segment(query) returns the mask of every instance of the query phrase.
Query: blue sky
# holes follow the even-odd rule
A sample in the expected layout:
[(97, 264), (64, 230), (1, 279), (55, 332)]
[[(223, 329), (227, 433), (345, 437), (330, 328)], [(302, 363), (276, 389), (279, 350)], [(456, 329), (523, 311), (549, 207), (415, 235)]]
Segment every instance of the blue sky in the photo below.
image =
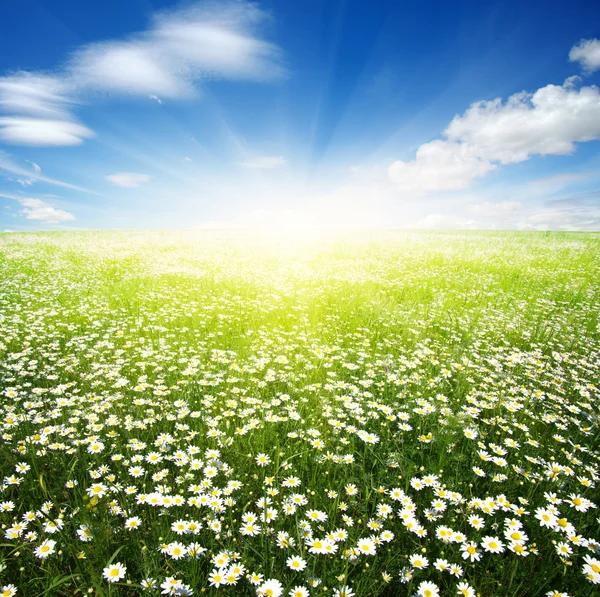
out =
[(600, 7), (597, 1), (407, 2), (321, 0), (187, 2), (112, 0), (97, 2), (11, 0), (4, 4), (0, 32), (0, 230), (260, 227), (281, 229), (311, 227), (486, 228), (596, 230), (600, 228)]

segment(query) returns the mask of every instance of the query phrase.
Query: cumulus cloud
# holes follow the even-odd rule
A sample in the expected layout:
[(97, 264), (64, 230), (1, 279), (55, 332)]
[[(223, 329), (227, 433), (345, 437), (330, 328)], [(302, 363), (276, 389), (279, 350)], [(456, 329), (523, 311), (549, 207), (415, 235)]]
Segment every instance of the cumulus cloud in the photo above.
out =
[(415, 160), (410, 162), (396, 161), (389, 166), (388, 173), (390, 180), (396, 184), (399, 190), (412, 192), (417, 194), (430, 191), (458, 190), (467, 188), (475, 178), (483, 176), (496, 167), (492, 164), (479, 158), (469, 145), (437, 140), (420, 146), (417, 151)]
[(70, 221), (76, 219), (72, 213), (59, 209), (53, 207), (47, 203), (39, 199), (33, 198), (18, 198), (17, 200), (23, 208), (19, 213), (23, 216), (30, 220), (35, 220), (42, 221), (46, 223), (56, 224), (65, 221)]
[(281, 167), (285, 165), (287, 160), (282, 156), (256, 156), (242, 163), (242, 165), (249, 168), (258, 169), (271, 169)]
[(450, 140), (466, 144), (482, 159), (508, 164), (524, 161), (533, 155), (551, 155), (571, 154), (575, 149), (575, 143), (590, 141), (600, 137), (600, 90), (595, 86), (576, 88), (577, 81), (569, 79), (562, 86), (548, 85), (531, 94), (524, 92), (513, 95), (505, 102), (499, 99), (474, 103), (462, 116), (455, 117), (444, 133)]
[(162, 98), (178, 99), (195, 97), (201, 81), (218, 78), (260, 81), (279, 78), (285, 74), (279, 47), (261, 38), (259, 29), (269, 16), (251, 2), (233, 1), (201, 4), (155, 14), (148, 29), (124, 40), (110, 40), (86, 45), (76, 50), (66, 62), (52, 74), (18, 72), (0, 79), (0, 112), (5, 115), (0, 121), (0, 140), (7, 143), (30, 145), (76, 145), (92, 135), (92, 131), (77, 122), (73, 111), (83, 98), (93, 97), (96, 93), (145, 97), (162, 103)]
[(108, 175), (104, 178), (113, 184), (113, 185), (126, 188), (133, 188), (138, 187), (150, 180), (151, 176), (147, 174), (124, 172)]
[(389, 179), (397, 185), (400, 190), (418, 195), (429, 191), (451, 191), (465, 189), (476, 179), (500, 166), (524, 161), (535, 155), (564, 155), (574, 152), (578, 143), (600, 139), (600, 89), (596, 86), (581, 86), (580, 77), (570, 77), (561, 85), (546, 85), (533, 93), (523, 92), (512, 95), (505, 101), (499, 99), (475, 102), (461, 115), (457, 115), (442, 133), (444, 138), (421, 145), (412, 161), (394, 161), (388, 168)]
[(589, 39), (587, 40), (582, 40), (572, 48), (569, 54), (569, 58), (571, 61), (580, 63), (584, 70), (590, 73), (600, 69), (600, 39)]

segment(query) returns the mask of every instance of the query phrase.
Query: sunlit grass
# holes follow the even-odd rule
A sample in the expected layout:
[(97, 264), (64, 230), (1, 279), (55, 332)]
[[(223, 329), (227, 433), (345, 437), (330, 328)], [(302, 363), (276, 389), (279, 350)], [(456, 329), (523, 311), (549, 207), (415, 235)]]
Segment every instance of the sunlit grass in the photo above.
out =
[(165, 594), (294, 595), (476, 595), (486, 596), (595, 595), (600, 587), (598, 488), (600, 449), (598, 426), (600, 236), (592, 234), (516, 233), (317, 233), (311, 235), (199, 232), (10, 234), (0, 236), (0, 382), (3, 427), (0, 510), (3, 532), (0, 595), (154, 595)]

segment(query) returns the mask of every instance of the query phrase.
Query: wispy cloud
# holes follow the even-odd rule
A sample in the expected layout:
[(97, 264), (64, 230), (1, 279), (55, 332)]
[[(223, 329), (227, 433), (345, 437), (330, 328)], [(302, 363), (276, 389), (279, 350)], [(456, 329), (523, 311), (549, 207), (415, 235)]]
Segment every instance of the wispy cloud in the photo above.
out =
[(6, 153), (0, 151), (0, 172), (2, 171), (19, 176), (26, 177), (26, 179), (45, 183), (89, 194), (98, 195), (100, 194), (91, 190), (75, 185), (51, 178), (42, 175), (34, 168), (31, 170), (24, 168), (15, 163)]
[(108, 175), (104, 178), (113, 184), (113, 185), (126, 188), (133, 188), (138, 187), (150, 180), (151, 176), (147, 174), (124, 172)]
[(48, 146), (69, 146), (81, 144), (85, 139), (93, 136), (93, 132), (83, 125), (65, 120), (54, 120), (35, 118), (11, 117), (0, 117), (0, 140), (8, 144), (15, 145)]
[(42, 170), (42, 169), (37, 163), (26, 160), (27, 162), (31, 164), (36, 174), (40, 174)]
[(162, 98), (180, 99), (198, 96), (199, 82), (206, 79), (222, 78), (234, 80), (266, 81), (279, 78), (285, 74), (279, 47), (261, 38), (258, 31), (269, 16), (252, 3), (234, 0), (227, 2), (200, 4), (155, 14), (148, 29), (126, 39), (98, 42), (78, 48), (66, 62), (52, 74), (18, 72), (0, 79), (0, 134), (0, 141), (10, 144), (50, 146), (55, 145), (77, 145), (93, 135), (92, 131), (78, 122), (73, 112), (83, 98), (93, 98), (95, 93), (146, 97), (162, 103)]
[(21, 145), (64, 146), (81, 144), (85, 138), (93, 137), (93, 132), (77, 122), (71, 111), (75, 104), (72, 95), (72, 87), (67, 76), (59, 77), (26, 72), (19, 72), (11, 76), (0, 78), (0, 111), (7, 115), (0, 117), (0, 141), (8, 144)]
[(281, 167), (286, 165), (286, 159), (282, 156), (258, 156), (251, 158), (244, 162), (242, 162), (242, 165), (248, 168), (259, 169), (271, 169)]

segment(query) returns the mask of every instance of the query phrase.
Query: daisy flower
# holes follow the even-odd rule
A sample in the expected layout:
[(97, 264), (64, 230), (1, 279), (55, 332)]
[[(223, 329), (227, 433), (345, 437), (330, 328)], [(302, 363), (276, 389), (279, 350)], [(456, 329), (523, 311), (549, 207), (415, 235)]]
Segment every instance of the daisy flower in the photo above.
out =
[(427, 581), (425, 581), (420, 583), (417, 590), (417, 594), (420, 597), (439, 597), (439, 587), (434, 583)]
[(274, 579), (269, 579), (262, 584), (258, 587), (257, 592), (260, 596), (267, 597), (279, 597), (283, 592), (283, 586), (278, 580)]
[(303, 571), (306, 567), (307, 563), (305, 560), (298, 556), (294, 556), (287, 559), (286, 563), (289, 568), (295, 571), (299, 572)]
[(417, 569), (423, 569), (428, 567), (429, 563), (427, 558), (420, 555), (416, 554), (411, 556), (409, 560), (412, 566)]
[(473, 588), (469, 584), (465, 582), (462, 582), (457, 585), (457, 594), (466, 597), (475, 597), (475, 592)]
[(34, 551), (34, 555), (40, 559), (44, 559), (55, 552), (56, 541), (51, 540), (47, 540), (40, 544)]
[(103, 569), (103, 575), (106, 580), (110, 583), (117, 582), (125, 577), (126, 571), (126, 566), (121, 563), (116, 563), (108, 566)]
[(477, 545), (473, 542), (465, 542), (461, 547), (461, 551), (463, 559), (472, 561), (470, 562), (479, 561), (481, 558), (481, 551), (477, 549)]
[(496, 537), (487, 536), (482, 539), (481, 545), (485, 551), (492, 553), (502, 553), (504, 550), (504, 546), (500, 539)]

